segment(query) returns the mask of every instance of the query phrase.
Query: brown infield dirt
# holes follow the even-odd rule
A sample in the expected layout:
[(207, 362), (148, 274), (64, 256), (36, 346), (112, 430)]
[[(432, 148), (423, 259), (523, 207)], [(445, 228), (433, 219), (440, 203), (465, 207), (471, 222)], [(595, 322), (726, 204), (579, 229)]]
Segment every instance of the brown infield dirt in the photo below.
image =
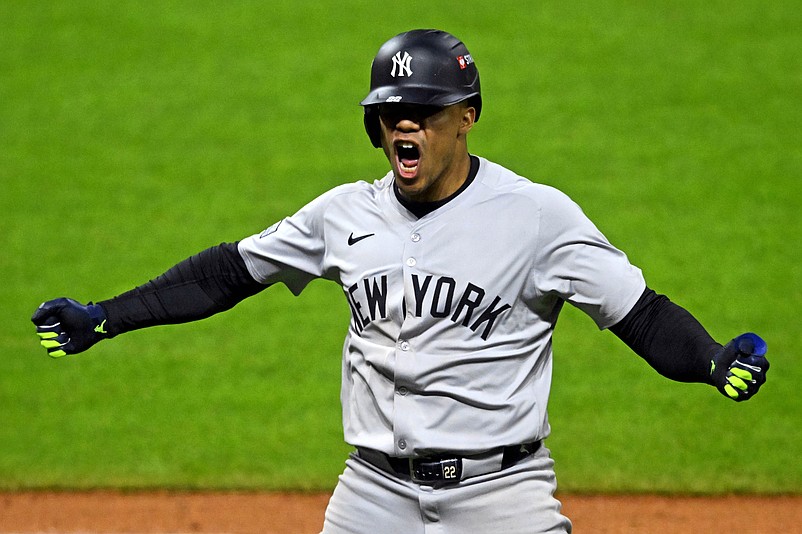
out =
[[(125, 493), (105, 492), (49, 492), (0, 493), (0, 533), (205, 533), (318, 534), (322, 525), (329, 494), (241, 493)], [(563, 511), (573, 521), (575, 533), (634, 533), (785, 533), (802, 532), (802, 496), (748, 496), (692, 497), (639, 495), (559, 495), (564, 505)]]

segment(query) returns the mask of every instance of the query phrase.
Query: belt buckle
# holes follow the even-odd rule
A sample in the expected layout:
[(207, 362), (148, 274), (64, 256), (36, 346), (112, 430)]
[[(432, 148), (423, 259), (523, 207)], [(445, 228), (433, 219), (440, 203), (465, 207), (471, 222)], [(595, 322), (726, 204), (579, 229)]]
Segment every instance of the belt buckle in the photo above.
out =
[(426, 458), (416, 459), (410, 458), (409, 462), (411, 478), (417, 482), (434, 482), (455, 483), (461, 481), (462, 469), (462, 458), (456, 458), (428, 459)]

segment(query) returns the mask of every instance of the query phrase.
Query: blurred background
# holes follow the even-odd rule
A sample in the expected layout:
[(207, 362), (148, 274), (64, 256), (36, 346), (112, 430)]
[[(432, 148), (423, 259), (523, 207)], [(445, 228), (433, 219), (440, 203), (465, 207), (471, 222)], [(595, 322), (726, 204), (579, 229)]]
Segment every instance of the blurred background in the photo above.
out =
[(40, 301), (64, 295), (86, 302), (108, 298), (150, 279), (196, 251), (259, 232), (338, 183), (381, 178), (389, 168), (381, 152), (372, 148), (362, 127), (360, 101), (368, 91), (370, 62), (384, 40), (412, 28), (437, 27), (465, 41), (481, 73), (484, 109), (468, 143), (471, 151), (570, 194), (609, 238), (642, 268), (651, 287), (689, 309), (722, 344), (744, 331), (756, 331), (768, 341), (771, 370), (760, 396), (745, 404), (729, 402), (708, 386), (669, 382), (577, 310), (566, 308), (556, 331), (550, 439), (561, 490), (579, 492), (802, 493), (802, 414), (799, 311), (802, 307), (800, 248), (802, 193), (802, 25), (798, 1), (542, 2), (408, 1), (391, 5), (361, 0), (333, 2), (280, 1), (44, 2), (9, 0), (0, 3), (0, 443), (0, 489), (166, 488), (171, 489), (332, 489), (350, 448), (342, 440), (339, 401), (340, 350), (350, 316), (341, 290), (332, 283), (314, 282), (299, 299), (277, 286), (223, 314), (197, 323), (131, 332), (82, 354), (53, 361), (39, 345), (29, 318)]

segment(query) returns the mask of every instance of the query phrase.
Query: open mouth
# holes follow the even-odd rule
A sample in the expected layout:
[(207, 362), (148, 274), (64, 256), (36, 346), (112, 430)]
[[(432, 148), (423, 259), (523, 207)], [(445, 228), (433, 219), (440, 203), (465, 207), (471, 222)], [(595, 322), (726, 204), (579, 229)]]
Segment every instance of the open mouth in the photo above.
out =
[(401, 141), (396, 143), (395, 147), (400, 171), (403, 177), (408, 178), (413, 178), (417, 173), (420, 157), (420, 152), (418, 146), (411, 142), (407, 141)]

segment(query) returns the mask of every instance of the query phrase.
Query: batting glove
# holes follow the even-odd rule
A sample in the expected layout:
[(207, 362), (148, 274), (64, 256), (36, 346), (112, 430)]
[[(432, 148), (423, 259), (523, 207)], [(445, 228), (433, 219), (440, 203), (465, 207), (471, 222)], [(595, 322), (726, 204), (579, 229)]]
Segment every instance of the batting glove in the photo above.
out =
[(722, 394), (738, 402), (747, 400), (757, 393), (759, 389), (766, 381), (766, 374), (769, 368), (769, 363), (765, 356), (767, 349), (767, 343), (755, 333), (745, 333), (732, 340), (719, 351), (711, 361), (711, 369), (710, 373), (711, 381)]
[(42, 303), (32, 316), (31, 321), (36, 325), (41, 344), (52, 358), (56, 358), (85, 351), (100, 340), (110, 337), (105, 328), (107, 318), (105, 312), (101, 306), (90, 303), (83, 305), (73, 299), (65, 298), (60, 298)]

